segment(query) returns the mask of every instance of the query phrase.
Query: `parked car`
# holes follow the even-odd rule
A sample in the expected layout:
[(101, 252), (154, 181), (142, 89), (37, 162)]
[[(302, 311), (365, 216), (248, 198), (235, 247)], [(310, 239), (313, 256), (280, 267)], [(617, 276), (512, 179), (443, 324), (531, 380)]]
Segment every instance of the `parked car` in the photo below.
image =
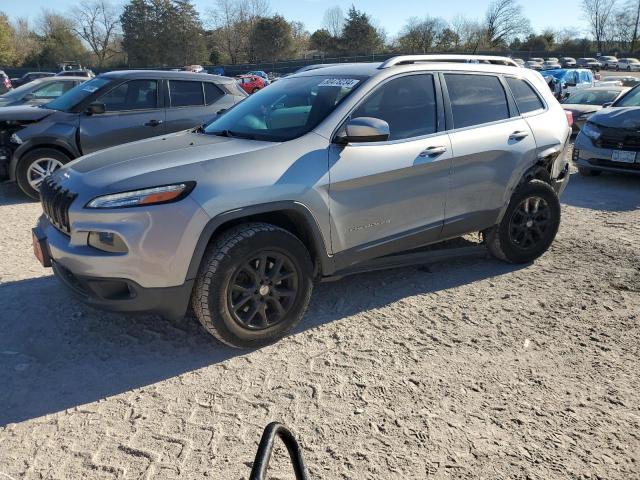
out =
[(244, 99), (246, 95), (230, 78), (183, 72), (151, 71), (117, 71), (100, 75), (72, 89), (58, 98), (38, 108), (24, 106), (0, 108), (0, 174), (0, 180), (15, 180), (23, 191), (33, 198), (37, 198), (40, 184), (48, 174), (75, 158), (112, 146), (195, 127), (209, 120), (222, 110), (227, 109)]
[(543, 58), (539, 57), (532, 57), (528, 59), (530, 60), (528, 61), (533, 61), (538, 63), (543, 64), (545, 60)]
[(562, 68), (575, 68), (576, 66), (576, 61), (574, 58), (570, 57), (562, 57), (558, 60)]
[(586, 68), (595, 71), (600, 71), (601, 67), (600, 63), (597, 59), (593, 58), (579, 58), (576, 62), (576, 67), (581, 68)]
[(71, 76), (76, 77), (93, 78), (96, 76), (95, 75), (92, 71), (87, 69), (82, 69), (84, 70), (65, 70), (60, 72), (55, 75), (58, 76)]
[(238, 84), (247, 94), (252, 94), (257, 92), (266, 86), (264, 80), (260, 77), (256, 75), (241, 75), (237, 77)]
[(552, 243), (560, 222), (559, 196), (569, 180), (566, 153), (571, 130), (566, 115), (538, 73), (519, 68), (492, 64), (422, 62), (415, 55), (385, 61), (337, 66), (289, 76), (250, 97), (200, 130), (185, 131), (94, 153), (68, 165), (44, 181), (41, 192), (43, 212), (34, 231), (35, 253), (45, 266), (51, 265), (60, 281), (92, 306), (131, 312), (152, 311), (177, 319), (185, 314), (189, 304), (206, 330), (229, 346), (254, 348), (282, 337), (300, 321), (310, 299), (313, 281), (375, 268), (417, 263), (415, 248), (481, 230), (490, 253), (510, 263), (529, 263), (545, 252)]
[(13, 88), (16, 88), (37, 79), (48, 77), (56, 75), (51, 72), (29, 72), (18, 78), (12, 78), (11, 81)]
[(602, 109), (604, 105), (609, 105), (630, 88), (620, 86), (618, 87), (595, 87), (578, 90), (562, 101), (562, 105), (565, 110), (571, 112), (573, 117), (573, 132), (577, 133), (587, 120), (590, 115)]
[(525, 63), (525, 61), (523, 59), (519, 58), (513, 58), (513, 61), (517, 63), (519, 66), (524, 67)]
[(640, 83), (640, 78), (631, 76), (622, 76), (618, 75), (616, 76), (611, 76), (603, 77), (600, 83), (605, 82), (612, 82), (617, 81), (623, 86), (628, 87), (632, 87), (639, 83)]
[(580, 174), (588, 176), (600, 175), (604, 171), (627, 174), (640, 174), (640, 157), (638, 153), (640, 149), (640, 84), (628, 91), (612, 103), (609, 108), (604, 108), (591, 116), (582, 128), (576, 139), (573, 154), (573, 158), (577, 165)]
[(3, 94), (7, 92), (12, 89), (12, 83), (10, 79), (4, 71), (0, 70), (0, 94)]
[(543, 69), (555, 69), (562, 68), (560, 63), (556, 60), (548, 59), (543, 64)]
[(74, 87), (86, 81), (86, 78), (78, 77), (46, 77), (34, 80), (10, 91), (0, 96), (0, 107), (16, 106), (21, 105), (28, 105), (32, 106), (45, 104), (59, 97)]
[(622, 81), (615, 77), (609, 76), (611, 77), (605, 77), (595, 82), (595, 86), (599, 87), (616, 86), (623, 86)]
[(186, 71), (194, 73), (206, 73), (206, 72), (203, 66), (199, 65), (188, 65), (183, 68), (183, 71)]
[(597, 59), (602, 69), (606, 70), (613, 69), (611, 70), (616, 70), (618, 66), (618, 59), (614, 56), (601, 56), (597, 58)]
[(525, 62), (524, 67), (527, 68), (538, 71), (543, 69), (543, 63), (539, 62), (535, 60), (529, 60)]
[(618, 60), (617, 70), (630, 71), (640, 71), (640, 60), (633, 58), (623, 58)]
[(577, 90), (585, 88), (589, 88), (594, 86), (594, 75), (592, 71), (587, 69), (557, 69), (555, 70), (546, 70), (542, 73), (544, 77), (553, 76), (560, 84), (562, 93), (559, 97), (564, 98)]
[(257, 71), (251, 71), (246, 74), (249, 75), (256, 75), (263, 79), (265, 86), (267, 86), (271, 83), (270, 80), (269, 76), (266, 72), (259, 70)]

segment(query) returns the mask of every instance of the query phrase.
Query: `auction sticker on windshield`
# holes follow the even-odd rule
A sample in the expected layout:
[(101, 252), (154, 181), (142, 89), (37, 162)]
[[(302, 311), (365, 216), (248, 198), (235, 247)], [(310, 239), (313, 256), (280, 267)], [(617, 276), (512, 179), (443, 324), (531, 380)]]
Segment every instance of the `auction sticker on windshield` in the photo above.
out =
[(320, 87), (333, 87), (352, 88), (359, 83), (359, 79), (339, 78), (327, 78), (317, 85)]

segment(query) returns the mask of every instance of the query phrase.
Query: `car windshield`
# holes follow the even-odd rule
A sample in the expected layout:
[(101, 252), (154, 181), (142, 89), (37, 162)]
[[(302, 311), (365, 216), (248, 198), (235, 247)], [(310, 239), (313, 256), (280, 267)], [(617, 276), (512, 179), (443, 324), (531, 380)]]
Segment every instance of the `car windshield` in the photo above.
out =
[(613, 106), (618, 107), (636, 107), (640, 106), (640, 87), (636, 86), (625, 95), (617, 101), (615, 102)]
[(69, 111), (81, 102), (101, 88), (111, 82), (111, 79), (97, 77), (93, 79), (77, 86), (73, 88), (53, 101), (41, 106), (44, 108), (62, 111)]
[(621, 93), (615, 90), (607, 90), (591, 91), (585, 90), (583, 91), (579, 91), (571, 95), (562, 102), (568, 104), (596, 105), (601, 106), (606, 103), (611, 102)]
[(214, 119), (205, 129), (206, 134), (270, 141), (289, 141), (304, 135), (313, 129), (323, 120), (347, 97), (362, 84), (366, 77), (358, 76), (335, 76), (319, 75), (288, 78), (275, 83), (246, 99), (222, 115)]

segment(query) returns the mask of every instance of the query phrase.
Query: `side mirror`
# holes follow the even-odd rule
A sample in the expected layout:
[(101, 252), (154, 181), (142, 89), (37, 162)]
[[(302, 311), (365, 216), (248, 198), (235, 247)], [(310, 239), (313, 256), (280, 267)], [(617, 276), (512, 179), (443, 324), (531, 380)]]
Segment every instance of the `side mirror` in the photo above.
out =
[(613, 102), (607, 102), (602, 105), (602, 108), (607, 108), (612, 106), (613, 104)]
[(390, 133), (389, 124), (385, 121), (380, 119), (369, 117), (358, 117), (349, 121), (345, 128), (345, 133), (336, 138), (336, 142), (341, 144), (365, 142), (376, 142), (388, 140)]
[(106, 106), (104, 103), (94, 102), (89, 105), (85, 111), (87, 115), (102, 114), (106, 112)]

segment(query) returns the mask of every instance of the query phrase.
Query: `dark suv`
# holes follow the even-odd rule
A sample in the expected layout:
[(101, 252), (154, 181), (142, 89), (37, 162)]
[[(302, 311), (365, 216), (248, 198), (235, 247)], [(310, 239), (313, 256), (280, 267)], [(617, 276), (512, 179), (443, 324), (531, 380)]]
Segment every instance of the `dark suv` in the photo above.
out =
[(213, 118), (219, 111), (227, 109), (245, 98), (246, 94), (229, 78), (204, 74), (158, 71), (121, 71), (103, 74), (72, 89), (55, 100), (38, 108), (28, 107), (8, 107), (0, 109), (0, 180), (15, 180), (23, 191), (33, 198), (37, 198), (39, 185), (46, 176), (73, 159), (109, 147), (195, 127)]

